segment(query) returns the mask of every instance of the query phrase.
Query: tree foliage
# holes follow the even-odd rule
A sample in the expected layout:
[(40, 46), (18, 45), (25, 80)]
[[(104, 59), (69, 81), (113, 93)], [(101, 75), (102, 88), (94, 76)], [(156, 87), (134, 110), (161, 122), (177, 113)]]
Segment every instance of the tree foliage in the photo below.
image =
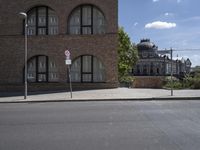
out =
[(124, 78), (129, 77), (130, 73), (131, 70), (136, 63), (138, 59), (138, 54), (136, 45), (132, 43), (128, 35), (124, 30), (123, 28), (119, 28), (118, 35), (119, 40), (118, 51), (118, 68), (119, 80), (120, 82), (124, 80)]
[(192, 76), (188, 74), (184, 76), (186, 77), (183, 78), (183, 80), (173, 80), (173, 81), (172, 83), (170, 79), (166, 79), (164, 87), (169, 88), (171, 88), (171, 84), (173, 88), (178, 89), (200, 89), (200, 73), (197, 72), (196, 74)]

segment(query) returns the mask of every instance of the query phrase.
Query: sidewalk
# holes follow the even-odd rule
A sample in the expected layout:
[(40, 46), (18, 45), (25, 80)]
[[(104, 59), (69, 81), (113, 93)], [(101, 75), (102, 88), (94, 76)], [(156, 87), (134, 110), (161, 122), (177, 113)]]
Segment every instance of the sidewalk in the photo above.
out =
[(64, 92), (56, 93), (44, 94), (28, 95), (28, 97), (25, 101), (23, 96), (0, 97), (0, 103), (15, 103), (34, 102), (48, 102), (69, 101), (98, 101), (119, 100), (121, 101), (126, 100), (192, 100), (190, 99), (200, 100), (200, 90), (174, 90), (173, 92), (174, 96), (171, 96), (171, 90), (161, 89), (139, 89), (133, 88), (135, 89), (123, 88), (118, 88), (114, 89), (105, 89), (97, 90), (77, 91), (73, 92), (73, 97), (71, 100), (70, 96), (70, 92)]

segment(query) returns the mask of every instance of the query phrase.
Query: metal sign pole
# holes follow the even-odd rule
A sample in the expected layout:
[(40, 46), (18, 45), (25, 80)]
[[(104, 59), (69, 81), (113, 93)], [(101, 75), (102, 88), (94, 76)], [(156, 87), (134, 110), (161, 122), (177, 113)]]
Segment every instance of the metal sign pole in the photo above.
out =
[(72, 99), (72, 89), (71, 78), (71, 74), (70, 65), (67, 65), (68, 67), (69, 80), (70, 86), (70, 95)]
[(66, 58), (65, 62), (67, 66), (68, 70), (69, 83), (70, 89), (70, 94), (72, 100), (72, 90), (71, 77), (70, 64), (71, 66), (70, 52), (69, 50), (65, 50), (65, 54)]

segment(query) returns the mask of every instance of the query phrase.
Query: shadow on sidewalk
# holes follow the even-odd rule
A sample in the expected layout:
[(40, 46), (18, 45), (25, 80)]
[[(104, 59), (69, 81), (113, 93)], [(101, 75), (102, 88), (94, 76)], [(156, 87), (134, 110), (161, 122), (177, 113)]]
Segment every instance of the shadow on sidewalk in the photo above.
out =
[[(68, 90), (48, 90), (44, 91), (46, 90), (40, 91), (28, 91), (28, 94), (26, 95), (35, 95), (46, 94), (50, 94), (61, 93), (70, 92), (70, 90), (66, 89)], [(24, 96), (24, 92), (18, 91), (19, 92), (13, 91), (5, 91), (7, 92), (3, 91), (4, 92), (0, 91), (0, 97), (11, 97), (20, 96)], [(88, 89), (73, 89), (73, 91), (71, 92), (85, 91), (101, 90), (103, 89), (101, 88), (98, 89), (98, 88), (93, 89), (95, 88), (91, 89), (87, 88)], [(104, 90), (106, 90), (105, 88)]]

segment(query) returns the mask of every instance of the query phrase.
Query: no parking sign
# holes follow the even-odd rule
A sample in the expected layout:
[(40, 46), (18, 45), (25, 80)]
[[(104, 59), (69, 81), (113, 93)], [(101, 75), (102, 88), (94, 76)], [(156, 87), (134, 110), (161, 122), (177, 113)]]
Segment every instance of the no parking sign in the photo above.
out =
[(65, 59), (66, 66), (67, 65), (71, 65), (71, 61), (70, 56), (71, 55), (69, 50), (65, 50), (66, 61)]

